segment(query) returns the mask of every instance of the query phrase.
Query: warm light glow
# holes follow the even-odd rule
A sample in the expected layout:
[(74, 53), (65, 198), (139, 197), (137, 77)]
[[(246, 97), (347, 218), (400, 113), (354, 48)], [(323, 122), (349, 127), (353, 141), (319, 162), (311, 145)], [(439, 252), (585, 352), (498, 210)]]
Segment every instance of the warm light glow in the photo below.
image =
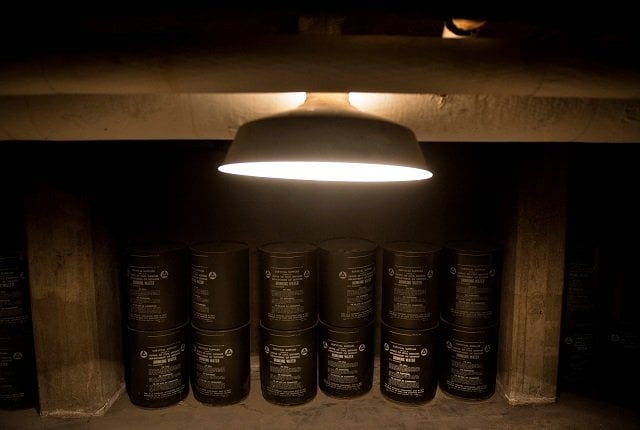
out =
[(388, 108), (395, 98), (397, 98), (397, 94), (377, 93), (353, 92), (349, 92), (348, 97), (349, 103), (353, 106), (364, 111), (374, 111), (379, 110), (384, 107)]
[(304, 103), (307, 96), (307, 92), (292, 92), (288, 93), (281, 93), (282, 101), (282, 106), (291, 107), (291, 108), (296, 107)]
[(433, 174), (427, 170), (409, 167), (379, 164), (299, 161), (289, 161), (285, 162), (253, 162), (221, 165), (218, 170), (225, 173), (268, 178), (292, 179), (314, 181), (374, 182), (397, 182), (422, 180), (431, 178)]

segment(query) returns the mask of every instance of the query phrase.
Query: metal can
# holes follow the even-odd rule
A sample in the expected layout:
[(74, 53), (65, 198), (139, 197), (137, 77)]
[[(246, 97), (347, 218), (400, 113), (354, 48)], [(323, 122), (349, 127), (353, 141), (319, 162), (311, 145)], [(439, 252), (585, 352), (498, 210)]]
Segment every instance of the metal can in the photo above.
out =
[(317, 246), (302, 242), (278, 242), (263, 245), (259, 248), (260, 260), (261, 308), (261, 322), (267, 327), (278, 330), (300, 330), (314, 325), (317, 321)]
[(319, 243), (320, 295), (319, 318), (327, 324), (338, 327), (360, 327), (368, 324), (375, 319), (375, 284), (376, 276), (377, 244), (366, 239), (354, 238), (336, 238), (325, 240)]
[(260, 345), (260, 375), (262, 395), (269, 402), (280, 405), (300, 405), (310, 401), (317, 395), (317, 323), (311, 327), (300, 330), (290, 330), (286, 331), (270, 329), (260, 323), (261, 340)]
[(374, 321), (363, 327), (346, 328), (329, 326), (320, 320), (319, 327), (318, 382), (321, 390), (328, 395), (341, 398), (356, 397), (369, 392), (372, 386), (373, 377)]
[(200, 242), (189, 246), (191, 285), (191, 322), (198, 328), (208, 330), (222, 330), (236, 328), (245, 324), (250, 320), (249, 299), (249, 245), (242, 242), (223, 241), (219, 242)]
[(248, 323), (238, 328), (223, 330), (202, 330), (192, 324), (192, 337), (191, 384), (194, 396), (200, 402), (211, 405), (226, 405), (239, 402), (249, 394), (250, 386), (250, 324)]

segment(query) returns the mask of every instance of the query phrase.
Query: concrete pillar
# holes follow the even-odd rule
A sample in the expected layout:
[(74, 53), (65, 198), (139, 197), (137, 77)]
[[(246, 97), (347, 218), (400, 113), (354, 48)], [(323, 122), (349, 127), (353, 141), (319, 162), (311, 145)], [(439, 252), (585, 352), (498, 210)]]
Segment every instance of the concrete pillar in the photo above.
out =
[(121, 326), (116, 247), (107, 232), (104, 224), (92, 211), (89, 200), (82, 192), (70, 191), (59, 185), (37, 185), (26, 200), (26, 233), (39, 395), (39, 412), (43, 416), (77, 417), (102, 415), (124, 389), (122, 358)]
[(564, 268), (567, 186), (567, 163), (565, 150), (561, 147), (541, 145), (523, 151), (519, 168), (515, 201), (511, 222), (507, 224), (500, 326), (500, 345), (498, 363), (498, 383), (510, 404), (550, 403), (556, 401), (556, 392)]

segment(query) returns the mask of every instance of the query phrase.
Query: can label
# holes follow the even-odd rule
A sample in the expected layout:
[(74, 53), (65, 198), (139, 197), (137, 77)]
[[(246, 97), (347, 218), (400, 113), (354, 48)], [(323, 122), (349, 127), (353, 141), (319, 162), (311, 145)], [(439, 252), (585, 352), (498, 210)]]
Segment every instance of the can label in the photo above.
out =
[(177, 329), (162, 332), (129, 330), (130, 377), (128, 386), (129, 396), (134, 404), (146, 407), (160, 407), (176, 403), (188, 394), (189, 386), (188, 360), (190, 351), (187, 347), (187, 326), (185, 325)]
[(129, 321), (154, 322), (162, 323), (167, 317), (167, 310), (163, 307), (160, 286), (161, 279), (167, 279), (169, 276), (169, 271), (158, 265), (149, 266), (135, 265), (129, 265), (127, 272), (127, 276), (129, 284)]
[(317, 394), (317, 359), (315, 327), (295, 333), (289, 333), (283, 336), (271, 333), (263, 328), (263, 341), (261, 347), (261, 377), (262, 393), (266, 400), (279, 404), (300, 404), (309, 401)]
[(337, 273), (338, 279), (344, 282), (346, 293), (346, 305), (344, 310), (339, 314), (343, 320), (358, 319), (365, 318), (373, 314), (374, 288), (373, 280), (375, 269), (375, 264), (371, 263), (358, 266), (345, 267)]
[(178, 341), (165, 345), (144, 348), (139, 350), (139, 355), (142, 360), (146, 360), (146, 380), (145, 389), (143, 395), (145, 400), (151, 400), (160, 399), (173, 396), (182, 393), (185, 388), (183, 377), (184, 367), (181, 358), (185, 353), (186, 345), (182, 342)]
[(381, 392), (387, 397), (394, 400), (412, 403), (430, 400), (434, 397), (437, 384), (435, 370), (436, 345), (435, 328), (427, 331), (419, 330), (398, 330), (384, 325), (382, 329), (381, 374)]
[(231, 396), (233, 390), (232, 386), (228, 384), (227, 377), (227, 362), (235, 359), (234, 354), (237, 352), (232, 348), (227, 348), (226, 345), (206, 345), (194, 343), (193, 348), (195, 359), (195, 369), (196, 375), (195, 384), (198, 392), (206, 396), (225, 398)]
[(25, 264), (20, 255), (17, 254), (4, 257), (0, 257), (0, 324), (26, 324), (30, 319), (30, 308), (28, 290), (28, 284)]
[(215, 280), (218, 276), (215, 271), (210, 271), (206, 265), (200, 265), (192, 263), (191, 268), (192, 300), (192, 317), (206, 323), (213, 323), (216, 319), (216, 314), (213, 309), (213, 304), (210, 295), (210, 280)]
[[(451, 274), (456, 277), (456, 286), (455, 305), (451, 310), (452, 315), (458, 317), (473, 316), (481, 318), (489, 318), (494, 312), (490, 305), (489, 298), (489, 286), (487, 285), (490, 277), (495, 276), (491, 271), (491, 264), (484, 264), (480, 261), (473, 264), (459, 263), (449, 268)], [(481, 259), (476, 256), (477, 260)]]
[(225, 330), (240, 327), (249, 321), (250, 308), (249, 303), (249, 248), (247, 244), (242, 242), (203, 242), (191, 245), (189, 249), (190, 263), (191, 293), (191, 319), (196, 327), (208, 330)]
[(133, 329), (148, 330), (169, 330), (179, 326), (188, 321), (189, 315), (188, 297), (189, 293), (188, 280), (186, 276), (186, 255), (184, 247), (174, 251), (166, 252), (162, 254), (141, 254), (129, 253), (127, 260), (126, 274), (128, 293), (128, 323)]
[(328, 278), (321, 290), (321, 307), (322, 311), (320, 318), (328, 324), (339, 327), (352, 327), (364, 325), (374, 318), (375, 281), (375, 257), (373, 253), (367, 256), (344, 258), (341, 265), (338, 261), (331, 261), (324, 270)]
[(444, 356), (442, 362), (442, 369), (440, 381), (441, 388), (450, 393), (461, 397), (481, 399), (492, 395), (495, 391), (497, 358), (497, 325), (486, 329), (470, 331), (451, 327), (445, 328), (445, 333), (442, 337), (443, 346), (441, 346)]
[(285, 267), (281, 267), (273, 265), (269, 265), (262, 273), (268, 285), (270, 298), (266, 312), (265, 319), (271, 322), (276, 321), (306, 321), (312, 318), (315, 320), (316, 315), (311, 315), (310, 309), (315, 309), (308, 300), (316, 300), (313, 294), (305, 300), (306, 293), (305, 284), (305, 280), (312, 276), (312, 267), (299, 266)]
[(373, 371), (373, 324), (347, 332), (339, 329), (329, 327), (323, 324), (321, 328), (319, 362), (320, 388), (328, 394), (341, 397), (356, 396), (369, 391), (372, 385)]
[(249, 324), (239, 329), (215, 332), (209, 331), (193, 330), (192, 380), (194, 395), (200, 402), (215, 404), (227, 404), (239, 401), (248, 394), (250, 381)]
[(430, 273), (428, 267), (407, 267), (395, 265), (397, 266), (387, 268), (388, 275), (393, 278), (393, 306), (389, 311), (389, 317), (400, 319), (424, 321), (432, 317), (432, 313), (427, 308), (426, 289), (422, 288), (427, 278), (433, 276), (433, 268)]
[(572, 331), (574, 332), (564, 332), (560, 349), (560, 355), (559, 376), (562, 382), (569, 384), (581, 384), (593, 381), (595, 366), (595, 333)]
[(0, 333), (0, 408), (18, 408), (34, 406), (37, 389), (35, 359), (33, 351), (33, 341), (30, 329), (25, 328), (16, 331), (12, 330), (10, 334)]
[(351, 238), (336, 238), (323, 241), (319, 244), (320, 265), (319, 269), (321, 285), (320, 292), (320, 319), (326, 324), (337, 327), (361, 327), (371, 322), (375, 317), (375, 283), (377, 252), (378, 247), (375, 243), (365, 239)]
[(430, 244), (406, 242), (391, 242), (384, 248), (383, 257), (382, 312), (383, 321), (393, 327), (408, 329), (426, 329), (438, 324), (439, 316), (438, 287), (440, 256), (440, 248)]
[(267, 327), (278, 330), (301, 330), (317, 324), (317, 249), (315, 245), (294, 242), (290, 243), (283, 242), (264, 245), (260, 248), (260, 270), (262, 299), (261, 312), (261, 320)]
[(453, 324), (470, 327), (480, 327), (492, 325), (498, 322), (499, 315), (500, 273), (499, 251), (492, 249), (486, 252), (475, 250), (468, 251), (461, 249), (445, 248), (446, 289), (444, 292), (443, 315), (447, 321)]
[(297, 363), (306, 355), (308, 354), (308, 350), (297, 345), (293, 346), (282, 346), (272, 345), (265, 347), (265, 354), (270, 357), (270, 364), (269, 368), (270, 376), (270, 382), (266, 389), (269, 394), (278, 397), (304, 397), (308, 388), (304, 386), (302, 374), (303, 367)]

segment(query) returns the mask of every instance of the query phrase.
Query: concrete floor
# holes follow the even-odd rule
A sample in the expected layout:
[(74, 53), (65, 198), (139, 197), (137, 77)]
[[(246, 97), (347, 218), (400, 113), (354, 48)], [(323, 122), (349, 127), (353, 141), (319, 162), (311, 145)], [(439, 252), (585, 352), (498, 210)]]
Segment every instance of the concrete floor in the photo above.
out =
[(207, 406), (196, 401), (190, 393), (188, 398), (176, 405), (159, 409), (144, 409), (131, 404), (125, 393), (103, 417), (75, 419), (41, 418), (34, 409), (14, 411), (0, 411), (0, 430), (44, 430), (63, 429), (67, 430), (186, 429), (223, 429), (228, 430), (269, 429), (398, 429), (542, 429), (640, 429), (640, 417), (635, 410), (571, 393), (562, 394), (556, 404), (531, 406), (510, 406), (498, 392), (488, 400), (477, 402), (464, 401), (449, 396), (438, 389), (436, 396), (432, 401), (419, 406), (394, 403), (386, 399), (380, 394), (378, 378), (374, 376), (374, 385), (369, 393), (354, 399), (339, 399), (328, 397), (319, 390), (317, 396), (307, 404), (287, 407), (274, 405), (264, 400), (260, 389), (259, 372), (253, 369), (250, 394), (244, 401), (231, 406)]

